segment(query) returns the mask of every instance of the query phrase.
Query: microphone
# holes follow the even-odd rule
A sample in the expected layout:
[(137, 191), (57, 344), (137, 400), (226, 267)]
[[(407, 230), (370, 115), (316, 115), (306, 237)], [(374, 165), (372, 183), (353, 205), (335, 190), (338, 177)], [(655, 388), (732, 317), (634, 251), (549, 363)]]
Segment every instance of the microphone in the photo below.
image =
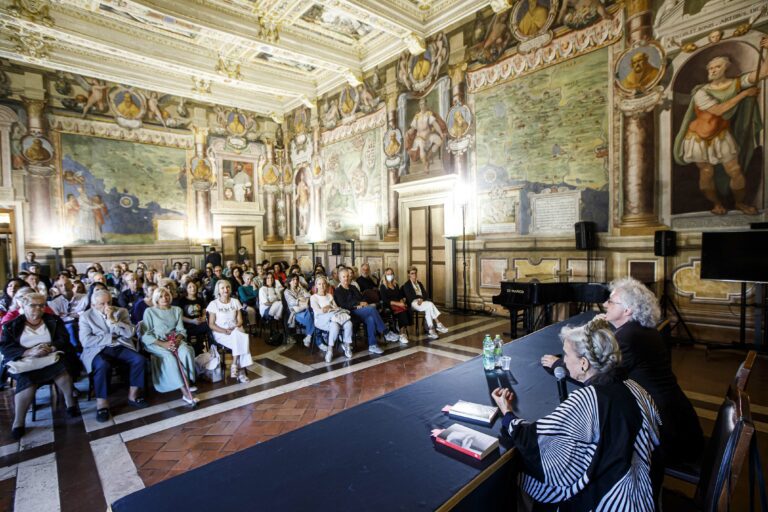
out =
[(566, 371), (563, 367), (559, 366), (554, 369), (554, 374), (557, 380), (557, 384), (559, 399), (561, 403), (565, 401), (568, 397), (568, 393), (566, 385)]

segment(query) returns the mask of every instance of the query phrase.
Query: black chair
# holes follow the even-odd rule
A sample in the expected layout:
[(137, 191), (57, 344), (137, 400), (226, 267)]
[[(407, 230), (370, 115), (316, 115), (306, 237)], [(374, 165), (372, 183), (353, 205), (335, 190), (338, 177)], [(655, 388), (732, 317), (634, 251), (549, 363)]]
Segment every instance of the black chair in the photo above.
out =
[(666, 475), (681, 479), (697, 486), (692, 500), (683, 498), (677, 493), (664, 492), (663, 497), (664, 509), (675, 510), (693, 509), (713, 512), (730, 509), (730, 500), (741, 472), (743, 464), (748, 454), (754, 431), (749, 405), (749, 396), (743, 391), (732, 387), (719, 409), (712, 434), (705, 448), (701, 464), (696, 471), (687, 472), (672, 468), (666, 468)]

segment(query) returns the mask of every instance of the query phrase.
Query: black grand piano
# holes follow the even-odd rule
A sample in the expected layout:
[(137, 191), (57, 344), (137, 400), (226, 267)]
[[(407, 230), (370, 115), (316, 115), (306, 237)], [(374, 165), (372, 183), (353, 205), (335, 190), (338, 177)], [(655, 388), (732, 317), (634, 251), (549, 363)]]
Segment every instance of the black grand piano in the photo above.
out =
[(569, 303), (579, 304), (585, 307), (592, 304), (602, 304), (609, 296), (609, 290), (605, 283), (588, 282), (582, 278), (575, 278), (567, 276), (554, 276), (550, 274), (543, 276), (530, 276), (526, 278), (501, 282), (501, 294), (492, 297), (493, 304), (498, 304), (510, 311), (511, 327), (511, 336), (516, 339), (517, 335), (518, 312), (523, 311), (523, 324), (527, 334), (550, 323), (552, 304)]

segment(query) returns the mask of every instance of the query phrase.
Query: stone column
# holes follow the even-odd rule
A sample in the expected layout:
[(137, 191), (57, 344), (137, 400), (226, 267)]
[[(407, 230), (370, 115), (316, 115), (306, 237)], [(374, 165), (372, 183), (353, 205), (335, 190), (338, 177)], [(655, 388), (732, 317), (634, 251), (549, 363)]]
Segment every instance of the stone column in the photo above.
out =
[(2, 182), (0, 186), (8, 188), (13, 188), (11, 173), (12, 166), (10, 136), (12, 125), (18, 121), (18, 117), (14, 111), (7, 107), (0, 105), (0, 174), (2, 177)]
[[(48, 242), (56, 227), (52, 224), (51, 211), (51, 197), (50, 180), (54, 173), (54, 169), (50, 163), (38, 164), (29, 161), (26, 167), (27, 173), (26, 181), (29, 205), (29, 213), (30, 219), (28, 231), (30, 240), (34, 240), (41, 243)], [(44, 113), (46, 103), (44, 99), (37, 99), (23, 98), (28, 117), (28, 134), (42, 138), (46, 138), (46, 127)]]
[(265, 241), (269, 243), (274, 243), (280, 240), (277, 231), (277, 225), (276, 196), (278, 192), (280, 171), (274, 164), (274, 149), (272, 144), (267, 142), (267, 161), (262, 171), (262, 188), (264, 192), (266, 212), (266, 232)]
[[(639, 112), (625, 115), (623, 129), (622, 196), (622, 206), (620, 228), (622, 234), (649, 234), (658, 227), (658, 214), (656, 206), (655, 177), (656, 160), (654, 118), (653, 112)], [(628, 17), (626, 28), (629, 46), (638, 41), (652, 40), (652, 13), (648, 0), (631, 0), (628, 5)]]
[[(397, 241), (399, 237), (398, 198), (398, 193), (394, 190), (394, 186), (399, 182), (399, 166), (388, 168), (388, 186), (387, 193), (388, 215), (388, 222), (387, 231), (384, 237), (384, 241)], [(397, 128), (397, 88), (395, 80), (387, 84), (387, 91), (386, 102), (387, 108), (388, 126), (392, 129)]]
[(280, 166), (282, 170), (282, 174), (281, 185), (283, 193), (283, 199), (285, 207), (286, 231), (284, 242), (290, 244), (294, 243), (293, 233), (294, 231), (294, 220), (295, 206), (293, 203), (294, 193), (294, 188), (293, 179), (294, 173), (287, 161), (284, 151), (280, 151)]
[[(211, 191), (213, 183), (213, 176), (200, 176), (196, 177), (192, 177), (192, 186), (195, 191), (195, 197), (196, 219), (198, 234), (198, 238), (208, 240), (213, 238), (211, 218)], [(194, 138), (195, 148), (195, 157), (206, 159), (206, 151), (208, 131), (208, 127), (192, 126)], [(208, 162), (211, 170), (210, 162)]]

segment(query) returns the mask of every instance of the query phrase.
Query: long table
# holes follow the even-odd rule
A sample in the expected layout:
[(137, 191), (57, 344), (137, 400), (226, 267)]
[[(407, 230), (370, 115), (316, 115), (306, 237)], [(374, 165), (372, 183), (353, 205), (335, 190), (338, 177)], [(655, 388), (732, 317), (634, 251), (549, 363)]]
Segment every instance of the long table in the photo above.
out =
[[(461, 400), (492, 404), (489, 390), (500, 384), (511, 387), (518, 396), (515, 413), (522, 418), (535, 420), (550, 413), (559, 404), (555, 380), (538, 364), (542, 354), (562, 352), (558, 334), (563, 324), (581, 325), (595, 314), (584, 313), (566, 321), (542, 329), (506, 345), (503, 352), (512, 358), (510, 372), (485, 372), (478, 357), (330, 417), (228, 456), (117, 500), (111, 507), (113, 512), (245, 510), (285, 511), (312, 510), (354, 511), (369, 510), (448, 510), (511, 459), (513, 451), (502, 445), (499, 452), (474, 465), (448, 454), (435, 446), (430, 436), (431, 429), (446, 427), (455, 422), (440, 411), (443, 406)], [(501, 423), (498, 419), (491, 428), (469, 425), (478, 430), (498, 435)]]

